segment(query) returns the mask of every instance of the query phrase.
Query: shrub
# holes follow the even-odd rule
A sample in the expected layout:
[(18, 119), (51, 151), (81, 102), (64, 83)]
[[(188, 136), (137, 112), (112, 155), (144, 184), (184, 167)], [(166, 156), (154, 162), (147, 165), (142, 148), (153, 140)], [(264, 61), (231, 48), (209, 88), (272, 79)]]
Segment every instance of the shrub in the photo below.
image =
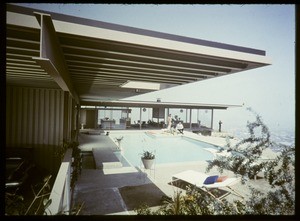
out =
[(258, 114), (249, 109), (252, 112), (256, 114), (256, 119), (253, 123), (248, 123), (247, 126), (249, 133), (249, 137), (244, 139), (233, 147), (228, 141), (227, 146), (227, 150), (237, 153), (229, 157), (220, 156), (208, 164), (207, 171), (215, 167), (222, 173), (224, 169), (231, 170), (237, 175), (243, 176), (243, 182), (247, 178), (253, 178), (256, 174), (264, 169), (264, 175), (270, 185), (267, 192), (262, 192), (249, 187), (251, 195), (249, 199), (244, 201), (237, 201), (229, 202), (225, 199), (218, 201), (198, 189), (188, 186), (185, 196), (181, 192), (177, 192), (171, 200), (165, 201), (163, 205), (156, 211), (152, 211), (145, 205), (136, 209), (138, 215), (223, 215), (295, 215), (295, 147), (280, 145), (283, 149), (280, 155), (275, 159), (271, 161), (263, 162), (258, 161), (264, 149), (269, 148), (277, 144), (270, 141), (270, 134), (268, 129)]

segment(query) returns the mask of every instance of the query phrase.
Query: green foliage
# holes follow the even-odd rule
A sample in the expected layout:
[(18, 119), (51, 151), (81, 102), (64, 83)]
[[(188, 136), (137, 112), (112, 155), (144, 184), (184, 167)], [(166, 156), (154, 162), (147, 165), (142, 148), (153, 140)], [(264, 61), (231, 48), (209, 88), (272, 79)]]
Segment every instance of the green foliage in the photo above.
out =
[[(259, 193), (262, 195), (261, 199), (257, 203), (257, 199), (251, 199), (250, 202), (256, 205), (263, 205), (261, 214), (272, 214), (276, 215), (287, 214), (287, 215), (295, 213), (295, 147), (293, 146), (289, 147), (284, 145), (283, 150), (276, 160), (272, 161), (268, 163), (267, 168), (264, 174), (268, 181), (272, 190), (265, 194)], [(252, 197), (256, 193), (257, 191), (253, 191)]]
[(72, 173), (71, 184), (72, 189), (75, 185), (75, 183), (78, 179), (79, 174), (81, 174), (82, 164), (82, 158), (81, 151), (78, 146), (79, 146), (79, 142), (75, 141), (69, 141), (63, 140), (63, 142), (61, 146), (57, 149), (56, 154), (56, 155), (60, 157), (61, 160), (63, 160), (65, 154), (67, 149), (71, 148), (72, 150), (72, 158), (73, 158), (71, 166), (73, 167)]
[(235, 174), (251, 178), (259, 172), (264, 170), (264, 176), (270, 187), (266, 187), (266, 191), (262, 192), (249, 186), (251, 195), (248, 200), (228, 202), (225, 198), (221, 201), (217, 200), (206, 193), (198, 189), (188, 187), (185, 196), (181, 192), (177, 192), (172, 199), (167, 201), (155, 211), (151, 211), (146, 205), (139, 207), (136, 211), (138, 215), (295, 215), (295, 146), (281, 146), (282, 150), (281, 154), (276, 159), (269, 161), (258, 161), (261, 155), (263, 150), (277, 144), (271, 142), (269, 130), (262, 121), (260, 116), (256, 115), (256, 121), (247, 124), (249, 133), (249, 137), (245, 139), (233, 146), (228, 141), (227, 148), (233, 153), (230, 157), (221, 156), (210, 162), (207, 168), (208, 171), (215, 167), (222, 173), (224, 169), (233, 171)]
[(121, 141), (122, 141), (124, 137), (122, 136), (120, 137), (118, 137), (114, 138), (117, 143), (118, 143), (118, 149), (121, 150)]
[(251, 189), (251, 195), (250, 199), (246, 202), (246, 214), (257, 215), (293, 215), (295, 212), (295, 200), (294, 196), (295, 193), (286, 189), (278, 188), (280, 189), (275, 190), (271, 190), (266, 193), (253, 189)]
[[(141, 152), (140, 154), (142, 159), (155, 159), (155, 153), (148, 150), (143, 150), (142, 154)], [(146, 138), (142, 138), (141, 143), (142, 141), (143, 148), (148, 149), (147, 145), (148, 145), (147, 139)]]
[(75, 149), (79, 146), (79, 142), (75, 141), (70, 142), (72, 141), (63, 140), (62, 144), (59, 146), (55, 152), (55, 155), (59, 157), (62, 161), (66, 152), (66, 150), (70, 148), (74, 150)]
[(139, 207), (135, 209), (135, 212), (139, 215), (155, 215), (155, 213), (152, 213), (148, 205), (144, 203), (142, 203)]
[(210, 195), (194, 187), (188, 186), (187, 187), (186, 195), (180, 191), (176, 191), (172, 199), (164, 201), (162, 206), (157, 209), (152, 211), (146, 204), (143, 204), (134, 211), (137, 212), (137, 215), (240, 215), (244, 212), (244, 208), (242, 204), (238, 201), (230, 203), (226, 200), (220, 201), (216, 200)]
[(155, 154), (153, 152), (147, 151), (143, 151), (142, 155), (142, 159), (155, 159)]
[(74, 188), (75, 184), (75, 183), (78, 179), (78, 177), (81, 173), (82, 167), (82, 158), (81, 151), (78, 146), (79, 146), (79, 143), (77, 142), (71, 142), (69, 147), (73, 149), (72, 154), (73, 161), (71, 165), (73, 167), (72, 174), (71, 183), (71, 187)]
[(254, 178), (257, 174), (265, 169), (268, 163), (263, 161), (259, 161), (263, 151), (264, 150), (270, 147), (271, 143), (270, 139), (270, 135), (268, 127), (264, 124), (260, 116), (258, 115), (252, 110), (249, 108), (247, 109), (256, 115), (256, 120), (253, 122), (247, 122), (247, 128), (250, 136), (242, 140), (236, 144), (232, 146), (228, 139), (226, 146), (227, 150), (223, 150), (233, 153), (229, 157), (217, 156), (217, 158), (210, 162), (207, 168), (207, 172), (211, 170), (213, 167), (217, 166), (219, 171), (221, 172), (225, 169), (230, 170), (237, 174), (241, 175), (244, 183), (245, 180)]
[(167, 215), (183, 215), (187, 212), (187, 208), (185, 205), (185, 201), (184, 196), (182, 196), (181, 192), (176, 192), (175, 196), (174, 197), (172, 202), (171, 203), (169, 202), (166, 203), (157, 211), (158, 215), (162, 215), (160, 214)]
[(34, 199), (33, 200), (27, 209), (25, 213), (25, 215), (30, 215), (28, 214), (37, 215), (42, 215), (46, 214), (46, 210), (51, 203), (51, 200), (48, 199), (50, 195), (51, 191), (50, 178), (51, 180), (52, 175), (49, 175), (44, 178), (43, 182), (36, 185), (33, 187), (32, 185), (32, 191), (34, 195)]
[(295, 170), (295, 147), (293, 146), (289, 147), (287, 146), (283, 146), (283, 150), (280, 155), (279, 155), (275, 161), (269, 162), (267, 169), (264, 174), (264, 176), (268, 178), (269, 184), (273, 187), (279, 186), (282, 187), (288, 185), (289, 187), (290, 188), (294, 186)]

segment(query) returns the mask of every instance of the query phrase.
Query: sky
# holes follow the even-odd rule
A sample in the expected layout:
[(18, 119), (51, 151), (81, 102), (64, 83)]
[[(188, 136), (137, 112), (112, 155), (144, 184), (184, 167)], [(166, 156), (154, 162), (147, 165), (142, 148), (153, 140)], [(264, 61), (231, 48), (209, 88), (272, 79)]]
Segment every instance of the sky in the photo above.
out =
[(293, 132), (295, 128), (295, 9), (294, 5), (283, 4), (279, 5), (272, 4), (246, 5), (234, 5), (170, 4), (165, 5), (139, 4), (46, 4), (39, 3), (35, 4), (18, 4), (24, 6), (107, 22), (189, 37), (246, 47), (253, 48), (266, 51), (266, 55), (272, 59), (272, 65), (202, 81), (137, 96), (131, 99), (155, 101), (158, 97), (165, 102), (169, 101), (220, 104), (244, 104), (243, 107), (224, 110), (215, 110), (214, 115), (214, 128), (218, 127), (219, 119), (223, 122), (222, 127), (228, 131), (245, 126), (246, 122), (255, 119), (245, 108), (250, 107), (260, 115), (270, 130), (277, 131), (287, 130)]

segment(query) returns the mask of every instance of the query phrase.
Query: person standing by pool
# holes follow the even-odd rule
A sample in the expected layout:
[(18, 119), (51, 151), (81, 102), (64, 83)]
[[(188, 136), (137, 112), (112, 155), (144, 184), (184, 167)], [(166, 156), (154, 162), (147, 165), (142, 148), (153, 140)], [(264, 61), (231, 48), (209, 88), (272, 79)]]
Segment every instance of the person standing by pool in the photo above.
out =
[(176, 126), (176, 128), (182, 135), (183, 133), (184, 128), (182, 122), (181, 124), (181, 120)]
[(170, 131), (171, 130), (172, 120), (171, 114), (169, 114), (168, 117), (167, 121), (168, 123), (167, 130)]

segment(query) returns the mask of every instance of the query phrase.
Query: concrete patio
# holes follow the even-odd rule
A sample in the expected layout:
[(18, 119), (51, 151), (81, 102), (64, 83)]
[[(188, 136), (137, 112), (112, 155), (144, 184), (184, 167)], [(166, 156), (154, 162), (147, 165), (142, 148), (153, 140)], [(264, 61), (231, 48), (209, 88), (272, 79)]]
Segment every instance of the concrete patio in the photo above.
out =
[[(207, 162), (203, 161), (167, 164), (156, 164), (154, 170), (144, 170), (143, 168), (126, 166), (119, 167), (119, 164), (112, 164), (108, 168), (97, 169), (95, 159), (92, 153), (94, 147), (99, 149), (110, 151), (118, 148), (116, 143), (103, 133), (98, 135), (79, 134), (80, 148), (84, 154), (83, 161), (83, 168), (75, 187), (73, 198), (73, 205), (84, 203), (82, 210), (80, 215), (136, 215), (134, 209), (143, 203), (151, 207), (155, 207), (161, 205), (161, 200), (164, 195), (171, 197), (180, 189), (170, 184), (172, 175), (187, 170), (194, 170), (202, 172), (206, 171)], [(243, 194), (246, 199), (249, 195), (249, 190), (248, 185), (258, 189), (263, 190), (267, 184), (266, 180), (262, 179), (249, 180), (245, 186), (239, 183), (234, 188)], [(202, 136), (186, 131), (185, 136), (193, 137), (203, 141), (223, 146), (226, 142), (225, 138), (217, 136)], [(228, 200), (241, 199), (232, 194), (227, 197)], [(229, 171), (224, 171), (223, 175), (234, 177), (233, 173)], [(208, 174), (214, 175), (220, 173), (214, 168)]]

